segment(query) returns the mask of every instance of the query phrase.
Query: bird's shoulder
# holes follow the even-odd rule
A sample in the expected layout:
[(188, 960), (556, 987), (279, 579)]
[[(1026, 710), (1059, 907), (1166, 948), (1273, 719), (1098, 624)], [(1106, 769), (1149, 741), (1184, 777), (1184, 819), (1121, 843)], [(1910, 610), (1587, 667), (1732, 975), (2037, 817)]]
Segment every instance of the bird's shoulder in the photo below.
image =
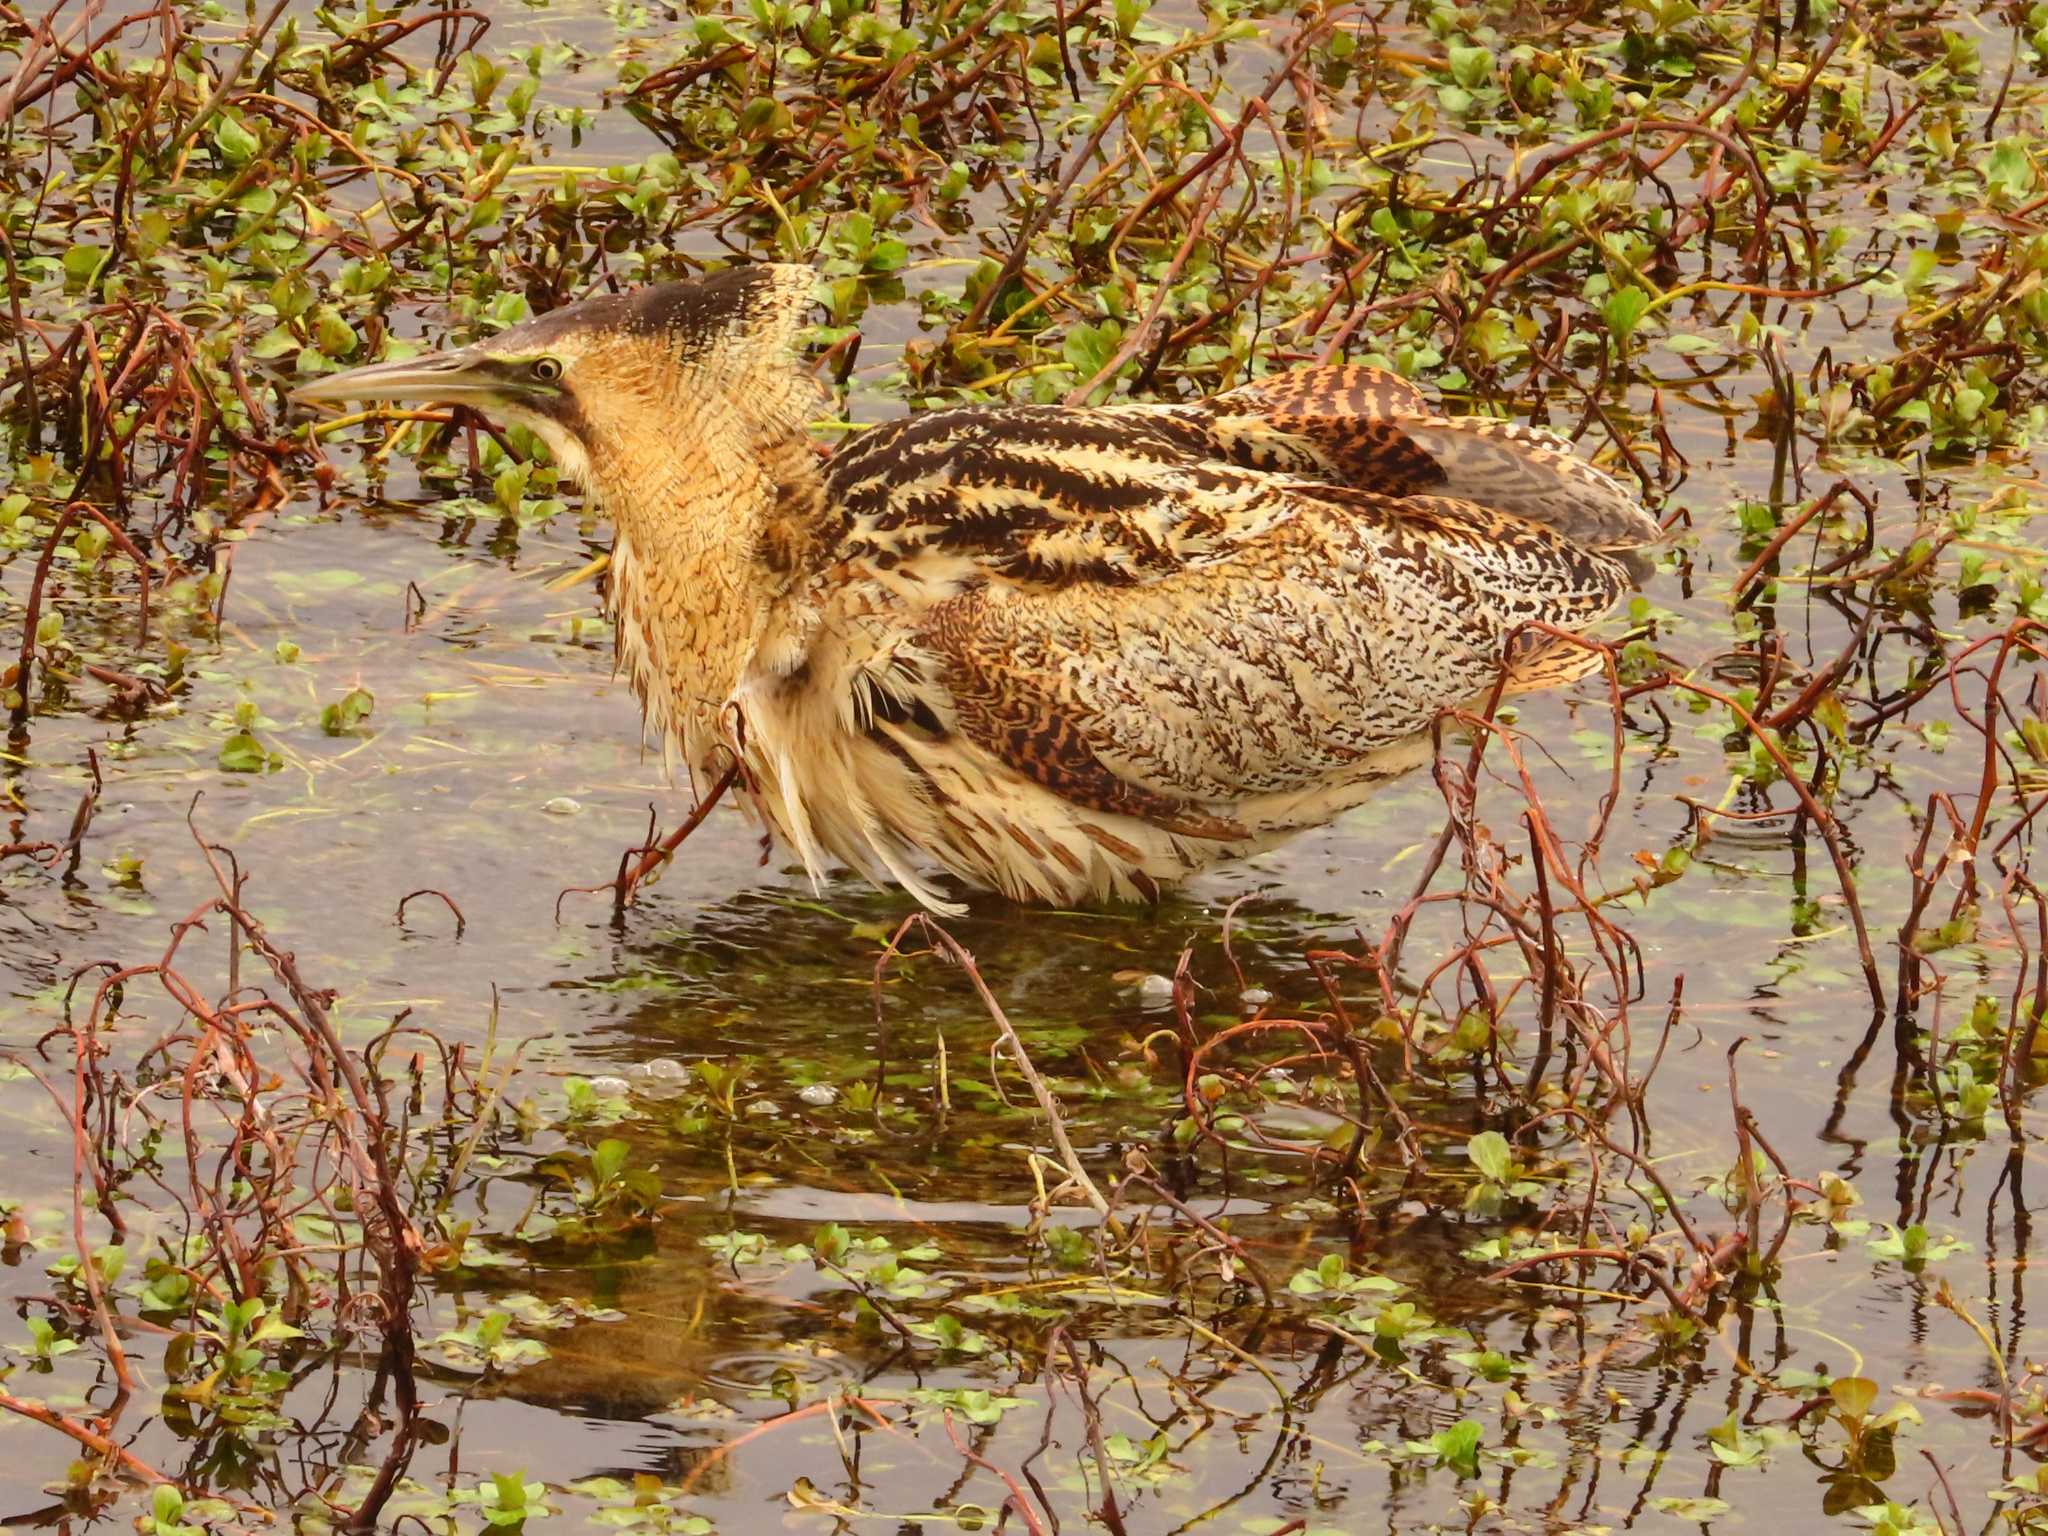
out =
[(970, 406), (927, 412), (870, 430), (835, 454), (826, 469), (826, 501), (842, 527), (837, 552), (843, 575), (875, 578), (904, 598), (932, 600), (984, 581), (1030, 586), (1139, 585), (1238, 546), (1265, 531), (1291, 510), (1284, 488), (1272, 473), (1232, 461), (1173, 418), (1143, 412), (1049, 406)]

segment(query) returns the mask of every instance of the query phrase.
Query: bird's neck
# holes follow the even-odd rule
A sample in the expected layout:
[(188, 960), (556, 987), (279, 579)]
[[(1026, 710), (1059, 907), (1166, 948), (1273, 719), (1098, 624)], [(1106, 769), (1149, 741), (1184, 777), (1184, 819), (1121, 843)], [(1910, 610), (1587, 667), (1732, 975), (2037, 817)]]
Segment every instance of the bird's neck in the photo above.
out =
[(593, 424), (592, 480), (617, 528), (609, 586), (621, 660), (657, 738), (679, 754), (701, 787), (721, 774), (743, 725), (732, 717), (731, 699), (744, 674), (785, 625), (784, 610), (796, 581), (813, 569), (822, 531), (823, 480), (819, 460), (803, 425), (814, 390), (779, 400), (770, 388), (741, 404), (721, 397), (666, 404), (659, 433)]

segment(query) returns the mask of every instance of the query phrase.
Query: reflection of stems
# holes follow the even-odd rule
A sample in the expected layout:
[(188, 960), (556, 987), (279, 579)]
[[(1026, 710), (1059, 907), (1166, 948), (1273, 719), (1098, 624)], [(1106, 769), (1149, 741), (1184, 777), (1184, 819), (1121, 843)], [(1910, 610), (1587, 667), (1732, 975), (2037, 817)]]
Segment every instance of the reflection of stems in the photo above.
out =
[(1696, 1254), (1705, 1257), (1715, 1251), (1700, 1236), (1683, 1211), (1675, 1194), (1650, 1162), (1637, 1154), (1614, 1143), (1585, 1111), (1573, 1106), (1560, 1106), (1535, 1116), (1519, 1128), (1516, 1134), (1518, 1138), (1545, 1119), (1562, 1117), (1579, 1121), (1589, 1136), (1608, 1152), (1629, 1162), (1656, 1187), (1667, 1209)]
[(888, 1324), (907, 1340), (915, 1342), (919, 1337), (910, 1324), (876, 1294), (871, 1285), (839, 1264), (816, 1252), (814, 1247), (812, 1257), (818, 1266), (840, 1278)]
[(1862, 972), (1876, 1007), (1883, 1008), (1885, 999), (1855, 883), (1855, 876), (1842, 847), (1835, 819), (1816, 799), (1771, 732), (1761, 727), (1750, 711), (1725, 692), (1689, 679), (1672, 677), (1669, 684), (1720, 703), (1738, 718), (1752, 740), (1764, 747), (1782, 777), (1820, 833), (1838, 875), (1840, 889), (1855, 932)]
[(390, 1150), (390, 1121), (382, 1077), (365, 1078), (361, 1065), (341, 1042), (329, 1012), (330, 995), (315, 990), (301, 977), (293, 952), (281, 950), (241, 904), (241, 877), (231, 881), (188, 812), (187, 823), (219, 888), (218, 906), (232, 921), (237, 938), (262, 958), (298, 1008), (296, 1017), (278, 1005), (271, 1005), (300, 1038), (308, 1057), (304, 1069), (339, 1142), (337, 1149), (377, 1276), (384, 1363), (388, 1366), (399, 1412), (389, 1452), (347, 1524), (352, 1531), (371, 1530), (412, 1455), (420, 1427), (411, 1318), (422, 1239), (400, 1198)]
[(1954, 1314), (1977, 1335), (1990, 1357), (2000, 1382), (1998, 1407), (2001, 1427), (2002, 1456), (2001, 1475), (2010, 1478), (2013, 1446), (2012, 1391), (2011, 1381), (2004, 1357), (1992, 1335), (1987, 1328), (1969, 1313), (1944, 1279), (1939, 1283), (1933, 1299), (1940, 1306)]
[(1738, 1187), (1742, 1197), (1749, 1255), (1753, 1261), (1759, 1254), (1762, 1195), (1759, 1189), (1749, 1129), (1748, 1113), (1740, 1098), (1735, 1057), (1748, 1037), (1739, 1035), (1726, 1051), (1729, 1095), (1737, 1142)]
[(149, 581), (148, 561), (123, 528), (97, 509), (84, 502), (72, 502), (57, 518), (34, 568), (23, 623), (23, 638), (17, 662), (15, 685), (19, 701), (12, 711), (11, 724), (18, 731), (27, 721), (31, 707), (30, 698), (31, 671), (46, 581), (62, 535), (80, 515), (90, 516), (108, 531), (111, 541), (135, 562), (141, 581), (141, 640), (147, 640)]
[(72, 1202), (73, 1234), (79, 1268), (118, 1388), (115, 1401), (104, 1417), (110, 1425), (117, 1419), (137, 1386), (107, 1301), (98, 1264), (86, 1236), (84, 1212), (85, 1192), (89, 1173), (99, 1193), (97, 1205), (113, 1227), (116, 1240), (125, 1238), (125, 1228), (109, 1189), (108, 1168), (92, 1154), (85, 1122), (88, 1081), (96, 1082), (91, 1034), (92, 1025), (73, 1027), (76, 1055), (72, 1099), (68, 1104), (55, 1087), (38, 1069), (10, 1053), (6, 1059), (28, 1071), (53, 1099), (73, 1131), (74, 1178)]
[(1290, 1405), (1285, 1391), (1272, 1371), (1256, 1356), (1190, 1317), (1182, 1317), (1181, 1322), (1192, 1332), (1229, 1352), (1251, 1367), (1264, 1378), (1276, 1393), (1283, 1418), (1287, 1415)]
[[(834, 1411), (839, 1404), (839, 1399), (825, 1399), (762, 1422), (737, 1437), (718, 1446), (684, 1476), (678, 1489), (679, 1495), (687, 1497), (710, 1468), (729, 1457), (749, 1442), (790, 1424)], [(862, 1399), (849, 1397), (848, 1401), (860, 1408), (880, 1425), (887, 1424), (882, 1416)]]
[[(87, 1162), (91, 1159), (85, 1123), (87, 1081), (93, 1071), (89, 1060), (93, 1049), (89, 1027), (73, 1030), (77, 1053), (72, 1112), (74, 1143), (73, 1232), (83, 1277), (92, 1302), (108, 1358), (117, 1379), (118, 1393), (108, 1415), (110, 1422), (117, 1417), (136, 1384), (119, 1337), (97, 1257), (88, 1247), (85, 1228), (84, 1195)], [(112, 1209), (112, 1200), (104, 1200), (102, 1209)], [(117, 1232), (121, 1226), (117, 1215), (114, 1219)]]
[[(1092, 1456), (1103, 1490), (1103, 1500), (1097, 1515), (1113, 1536), (1127, 1536), (1115, 1495), (1112, 1474), (1102, 1432), (1100, 1407), (1088, 1389), (1088, 1370), (1073, 1342), (1066, 1334), (1064, 1323), (1055, 1326), (1045, 1353), (1047, 1373), (1055, 1369), (1053, 1361), (1063, 1347), (1072, 1368), (1075, 1391), (1081, 1405)], [(1044, 1500), (1043, 1490), (1034, 1482), (1034, 1487)], [(1028, 1476), (1029, 1462), (1024, 1464)]]
[(983, 978), (972, 955), (926, 914), (916, 913), (907, 918), (891, 939), (886, 953), (897, 953), (901, 939), (914, 927), (920, 928), (935, 949), (965, 970), (982, 1003), (999, 1030), (1017, 1068), (1029, 1086), (1047, 1123), (1064, 1171), (1114, 1235), (1121, 1237), (1121, 1230), (1101, 1192), (1086, 1171), (1072, 1145), (1057, 1101), (1031, 1062), (1020, 1038)]
[(1171, 1208), (1193, 1223), (1233, 1255), (1253, 1279), (1262, 1293), (1264, 1312), (1269, 1314), (1276, 1304), (1271, 1284), (1262, 1267), (1247, 1251), (1241, 1241), (1224, 1231), (1171, 1193), (1151, 1174), (1149, 1161), (1141, 1153), (1132, 1152), (1128, 1181), (1140, 1184)]

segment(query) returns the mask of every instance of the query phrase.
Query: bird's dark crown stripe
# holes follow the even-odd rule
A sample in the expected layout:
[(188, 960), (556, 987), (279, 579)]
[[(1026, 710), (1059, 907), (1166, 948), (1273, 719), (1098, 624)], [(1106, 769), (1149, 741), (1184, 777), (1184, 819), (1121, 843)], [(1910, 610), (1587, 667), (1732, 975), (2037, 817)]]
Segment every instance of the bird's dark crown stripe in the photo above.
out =
[(541, 353), (564, 336), (582, 334), (594, 329), (671, 342), (685, 360), (701, 354), (723, 339), (752, 338), (776, 321), (790, 301), (793, 280), (784, 269), (759, 265), (733, 267), (702, 276), (655, 285), (628, 293), (597, 295), (543, 314), (515, 330), (521, 352)]

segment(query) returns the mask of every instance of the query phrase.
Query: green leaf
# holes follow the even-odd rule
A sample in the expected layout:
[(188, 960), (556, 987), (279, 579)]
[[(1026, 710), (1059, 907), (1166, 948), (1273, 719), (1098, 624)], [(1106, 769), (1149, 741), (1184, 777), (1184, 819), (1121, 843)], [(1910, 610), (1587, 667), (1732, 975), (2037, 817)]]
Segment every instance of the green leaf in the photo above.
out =
[(304, 1331), (287, 1323), (278, 1317), (266, 1317), (250, 1336), (252, 1343), (276, 1342), (305, 1337)]
[(1110, 1459), (1139, 1471), (1152, 1467), (1164, 1458), (1168, 1445), (1165, 1431), (1143, 1442), (1134, 1442), (1126, 1433), (1116, 1432), (1105, 1438), (1102, 1446)]
[(1465, 1351), (1452, 1354), (1450, 1358), (1484, 1380), (1497, 1383), (1508, 1381), (1515, 1375), (1525, 1373), (1527, 1368), (1501, 1352), (1489, 1349), (1482, 1351)]
[(1448, 55), (1452, 76), (1460, 86), (1470, 90), (1477, 90), (1491, 82), (1496, 71), (1493, 52), (1485, 47), (1449, 45)]
[(1743, 1427), (1732, 1412), (1722, 1421), (1707, 1432), (1710, 1453), (1726, 1466), (1752, 1466), (1763, 1459), (1767, 1449), (1763, 1437)]
[(322, 352), (331, 358), (342, 359), (352, 357), (360, 348), (360, 340), (353, 328), (340, 313), (330, 308), (322, 308), (315, 329), (315, 339)]
[(248, 350), (251, 357), (261, 360), (276, 360), (300, 349), (301, 341), (289, 327), (280, 325), (264, 333)]
[(1617, 289), (1606, 298), (1601, 307), (1602, 318), (1619, 343), (1625, 345), (1633, 335), (1637, 325), (1650, 306), (1650, 296), (1639, 288), (1631, 285)]
[(270, 302), (280, 318), (287, 321), (294, 320), (309, 313), (317, 302), (319, 291), (304, 271), (295, 268), (280, 276), (270, 287), (268, 294)]
[(1843, 1417), (1852, 1421), (1859, 1421), (1865, 1417), (1874, 1404), (1879, 1388), (1873, 1380), (1861, 1376), (1834, 1379), (1828, 1387), (1828, 1392), (1836, 1407)]
[(251, 161), (261, 147), (261, 141), (235, 117), (223, 115), (213, 133), (213, 143), (230, 165), (239, 166)]
[(1989, 189), (2008, 198), (2017, 199), (2033, 189), (2037, 174), (2028, 154), (2025, 140), (2016, 136), (2001, 140), (1994, 148), (1985, 165), (1984, 178)]
[(1076, 325), (1067, 333), (1062, 346), (1062, 357), (1084, 380), (1097, 375), (1115, 354), (1123, 339), (1122, 327), (1114, 321), (1105, 321), (1098, 325)]
[(109, 253), (103, 248), (89, 245), (72, 245), (67, 247), (61, 259), (63, 270), (67, 276), (81, 283), (90, 281), (97, 273)]
[(369, 690), (359, 686), (353, 689), (340, 700), (323, 707), (320, 721), (323, 732), (331, 736), (340, 736), (354, 730), (374, 709), (374, 697)]
[(1512, 1150), (1505, 1137), (1497, 1131), (1485, 1131), (1468, 1139), (1467, 1150), (1470, 1160), (1487, 1179), (1498, 1184), (1508, 1183), (1513, 1173)]
[(161, 1483), (155, 1486), (152, 1498), (152, 1511), (154, 1518), (159, 1524), (170, 1526), (182, 1523), (184, 1508), (184, 1499), (178, 1488), (170, 1483)]
[(1477, 1471), (1477, 1457), (1483, 1434), (1483, 1427), (1477, 1420), (1465, 1419), (1431, 1437), (1429, 1444), (1436, 1452), (1442, 1463), (1465, 1475), (1470, 1475)]
[(268, 765), (268, 754), (255, 736), (247, 731), (239, 731), (227, 738), (220, 749), (218, 765), (224, 772), (262, 772)]
[(1924, 1226), (1917, 1223), (1902, 1229), (1889, 1229), (1886, 1236), (1873, 1239), (1868, 1244), (1870, 1252), (1878, 1257), (1897, 1260), (1910, 1267), (1917, 1267), (1930, 1262), (1937, 1262), (1958, 1252), (1967, 1251), (1970, 1245), (1965, 1241), (1952, 1237), (1935, 1238)]
[(505, 468), (492, 478), (493, 501), (506, 512), (516, 515), (520, 510), (530, 479), (530, 466), (522, 463)]

